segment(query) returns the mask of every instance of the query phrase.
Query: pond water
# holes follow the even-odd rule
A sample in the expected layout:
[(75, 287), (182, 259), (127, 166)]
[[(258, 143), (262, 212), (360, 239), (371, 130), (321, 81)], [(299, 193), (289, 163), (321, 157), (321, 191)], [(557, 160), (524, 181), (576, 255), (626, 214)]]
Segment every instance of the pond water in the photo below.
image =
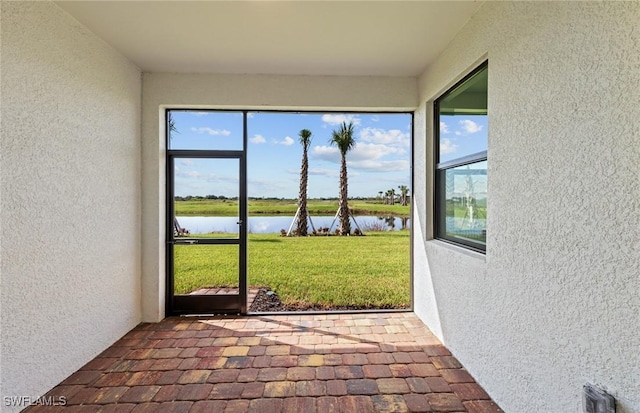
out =
[[(177, 216), (180, 226), (190, 231), (191, 234), (198, 234), (215, 232), (238, 233), (237, 217), (199, 216)], [(286, 232), (292, 224), (293, 216), (259, 216), (249, 216), (249, 233), (279, 233), (283, 228)], [(355, 219), (361, 230), (365, 232), (373, 228), (385, 230), (393, 230), (408, 229), (410, 219), (390, 216), (379, 217), (375, 216), (356, 216)], [(312, 216), (311, 218), (313, 225), (316, 229), (323, 227), (331, 227), (334, 220), (334, 216)], [(333, 231), (338, 227), (338, 219), (333, 224)], [(351, 219), (352, 231), (357, 227)], [(311, 231), (311, 225), (309, 225), (309, 231)]]

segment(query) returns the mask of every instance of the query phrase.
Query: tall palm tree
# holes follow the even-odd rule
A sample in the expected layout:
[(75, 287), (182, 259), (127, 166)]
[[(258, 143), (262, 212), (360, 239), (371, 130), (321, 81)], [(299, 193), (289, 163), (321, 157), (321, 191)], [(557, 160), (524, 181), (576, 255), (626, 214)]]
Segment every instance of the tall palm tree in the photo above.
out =
[(312, 133), (307, 129), (302, 129), (299, 133), (299, 141), (302, 146), (303, 150), (300, 176), (299, 199), (299, 213), (297, 225), (297, 235), (302, 236), (306, 236), (308, 231), (307, 224), (307, 196), (308, 174), (308, 149), (310, 145)]
[(340, 235), (350, 235), (350, 230), (349, 211), (348, 206), (347, 173), (346, 154), (355, 147), (356, 142), (354, 136), (354, 126), (352, 121), (348, 125), (344, 121), (339, 129), (332, 132), (332, 137), (328, 143), (336, 146), (340, 152), (341, 156), (341, 163), (339, 187), (339, 208), (338, 213), (340, 225)]
[(400, 199), (402, 207), (403, 206), (407, 206), (408, 201), (407, 198), (409, 191), (408, 187), (405, 185), (401, 185), (397, 187), (400, 189), (401, 195), (401, 199)]

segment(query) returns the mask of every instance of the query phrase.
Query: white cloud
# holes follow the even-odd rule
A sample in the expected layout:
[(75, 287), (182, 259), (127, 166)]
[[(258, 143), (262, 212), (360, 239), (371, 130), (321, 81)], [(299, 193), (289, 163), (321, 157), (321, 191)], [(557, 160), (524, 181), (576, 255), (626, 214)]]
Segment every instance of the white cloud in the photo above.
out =
[(348, 124), (348, 123), (353, 122), (354, 125), (359, 125), (361, 121), (357, 116), (348, 114), (324, 114), (322, 117), (322, 121), (330, 125), (340, 125), (344, 122)]
[(190, 112), (192, 115), (197, 116), (199, 117), (208, 115), (210, 112), (201, 111), (198, 111), (194, 112)]
[(463, 129), (466, 133), (471, 134), (476, 133), (482, 130), (482, 125), (480, 125), (473, 121), (468, 119), (466, 119), (459, 122)]
[(446, 138), (445, 139), (441, 139), (440, 146), (440, 152), (444, 154), (453, 153), (455, 153), (458, 147), (458, 145), (452, 143), (450, 139)]
[[(188, 166), (194, 166), (195, 164), (195, 162), (193, 160), (189, 159), (182, 159), (180, 162), (181, 165)], [(177, 166), (176, 169), (177, 170), (178, 170)]]
[(275, 143), (287, 146), (290, 146), (294, 144), (295, 142), (291, 137), (287, 136), (281, 141), (278, 141)]
[(409, 171), (409, 160), (394, 160), (388, 161), (368, 160), (364, 160), (360, 161), (349, 162), (349, 167), (360, 170), (365, 170), (369, 172), (380, 172), (403, 171)]
[(266, 139), (261, 135), (258, 134), (253, 137), (249, 139), (249, 142), (256, 144), (261, 144), (266, 142)]
[(444, 134), (449, 133), (450, 133), (449, 127), (448, 126), (445, 122), (441, 121), (440, 124), (440, 133)]
[(400, 145), (408, 147), (410, 144), (410, 133), (404, 133), (398, 129), (387, 130), (376, 128), (364, 128), (360, 133), (360, 139), (365, 142), (370, 142), (380, 144)]
[(198, 178), (201, 176), (199, 172), (195, 171), (183, 171), (178, 169), (180, 168), (175, 168), (175, 172), (176, 176), (178, 176), (186, 178)]
[[(354, 148), (347, 154), (347, 161), (354, 162), (379, 159), (387, 155), (402, 155), (406, 153), (404, 149), (387, 145), (361, 142), (358, 142)], [(340, 154), (338, 148), (331, 146), (315, 146), (311, 152), (312, 156), (315, 158), (337, 163), (340, 162)]]
[(214, 136), (228, 136), (232, 133), (228, 130), (220, 129), (214, 129), (207, 127), (201, 127), (197, 128), (193, 127), (192, 126), (191, 131), (201, 134), (208, 134)]
[(333, 162), (340, 162), (340, 155), (339, 150), (335, 147), (327, 146), (324, 145), (320, 146), (314, 146), (311, 152), (311, 156), (318, 159), (325, 160)]
[(285, 136), (283, 140), (280, 141), (276, 139), (271, 139), (271, 143), (274, 145), (280, 145), (289, 146), (293, 145), (296, 141), (294, 141), (291, 137), (287, 136)]
[(381, 144), (358, 142), (352, 151), (347, 155), (348, 159), (353, 161), (366, 160), (375, 160), (391, 154), (401, 155), (407, 153), (404, 149), (387, 145)]

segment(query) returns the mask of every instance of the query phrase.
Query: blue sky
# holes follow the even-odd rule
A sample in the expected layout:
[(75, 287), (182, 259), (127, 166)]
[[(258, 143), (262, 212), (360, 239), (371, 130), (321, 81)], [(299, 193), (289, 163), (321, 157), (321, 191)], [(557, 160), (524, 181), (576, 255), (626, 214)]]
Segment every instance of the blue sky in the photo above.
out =
[[(440, 120), (440, 162), (444, 162), (487, 150), (487, 115), (465, 115), (449, 116), (441, 115)], [(480, 198), (486, 198), (487, 190), (487, 175), (473, 175), (469, 176), (457, 175), (454, 180), (453, 192), (447, 196), (464, 196), (471, 186), (473, 187), (473, 196)], [(487, 162), (480, 163), (456, 168), (457, 169), (486, 169)]]
[[(308, 193), (311, 198), (338, 196), (340, 158), (338, 150), (328, 144), (332, 131), (340, 126), (342, 122), (354, 122), (357, 146), (347, 154), (350, 197), (375, 197), (380, 192), (403, 185), (410, 187), (411, 116), (407, 114), (253, 112), (248, 113), (248, 178), (248, 192), (250, 197), (297, 198), (302, 147), (298, 142), (300, 129), (309, 129), (312, 133), (312, 141), (309, 151), (309, 174)], [(242, 149), (243, 119), (241, 112), (189, 111), (174, 111), (172, 115), (179, 133), (173, 135), (170, 146), (174, 149)], [(237, 196), (238, 169), (236, 161), (227, 160), (178, 159), (176, 165), (176, 196), (211, 195)], [(462, 116), (442, 116), (440, 120), (440, 143), (441, 161), (446, 161), (487, 149), (487, 116)]]
[(487, 115), (468, 115), (448, 116), (442, 115), (440, 118), (440, 162), (444, 162), (476, 153), (487, 150)]
[[(403, 185), (410, 186), (410, 176), (411, 116), (407, 114), (367, 114), (250, 112), (248, 120), (248, 192), (250, 197), (270, 197), (297, 198), (302, 148), (298, 141), (300, 129), (309, 129), (312, 133), (312, 141), (309, 151), (309, 174), (308, 193), (310, 198), (338, 196), (340, 153), (328, 143), (332, 131), (338, 128), (343, 121), (355, 123), (356, 147), (347, 154), (350, 197), (375, 197), (380, 192)], [(176, 111), (172, 114), (178, 133), (173, 135), (170, 146), (174, 149), (242, 149), (242, 114), (238, 112), (216, 112)], [(178, 159), (176, 163), (176, 195), (216, 195), (235, 196), (238, 178), (237, 165), (231, 160), (209, 161), (197, 159)]]

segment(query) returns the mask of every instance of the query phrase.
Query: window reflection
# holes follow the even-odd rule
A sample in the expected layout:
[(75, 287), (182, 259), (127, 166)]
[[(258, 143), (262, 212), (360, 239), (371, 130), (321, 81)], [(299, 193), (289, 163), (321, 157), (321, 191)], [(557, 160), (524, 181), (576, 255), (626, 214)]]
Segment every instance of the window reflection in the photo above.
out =
[(438, 100), (439, 130), (439, 162), (445, 162), (487, 150), (487, 131), (488, 127), (487, 106), (487, 82), (488, 70), (484, 68), (466, 80), (456, 88), (446, 94)]
[(445, 190), (444, 208), (445, 212), (444, 220), (446, 236), (469, 240), (485, 244), (486, 240), (487, 174), (487, 161), (447, 169), (441, 176), (443, 180), (442, 184)]

